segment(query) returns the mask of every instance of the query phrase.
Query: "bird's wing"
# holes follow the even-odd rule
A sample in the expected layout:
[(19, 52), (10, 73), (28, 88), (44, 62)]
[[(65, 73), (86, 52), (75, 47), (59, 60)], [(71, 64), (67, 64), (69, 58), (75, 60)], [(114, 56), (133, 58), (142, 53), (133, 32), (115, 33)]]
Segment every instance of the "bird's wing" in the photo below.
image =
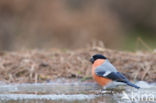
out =
[(124, 75), (117, 71), (117, 70), (107, 59), (103, 64), (95, 69), (96, 76), (97, 75), (103, 77), (108, 78), (115, 81), (125, 82), (129, 81), (128, 80)]
[(124, 75), (119, 72), (113, 72), (111, 73), (105, 77), (115, 81), (127, 83), (129, 81)]
[(137, 88), (137, 89), (141, 88), (136, 85), (130, 82), (124, 75), (117, 71), (115, 67), (107, 60), (103, 63), (103, 64), (95, 69), (95, 72), (97, 76), (103, 77), (113, 80), (113, 81), (122, 82), (126, 83), (127, 85)]
[(140, 87), (130, 82), (124, 75), (119, 72), (113, 72), (111, 73), (105, 77), (115, 81), (120, 82), (126, 83), (128, 85), (132, 87), (134, 87), (138, 89), (140, 88)]

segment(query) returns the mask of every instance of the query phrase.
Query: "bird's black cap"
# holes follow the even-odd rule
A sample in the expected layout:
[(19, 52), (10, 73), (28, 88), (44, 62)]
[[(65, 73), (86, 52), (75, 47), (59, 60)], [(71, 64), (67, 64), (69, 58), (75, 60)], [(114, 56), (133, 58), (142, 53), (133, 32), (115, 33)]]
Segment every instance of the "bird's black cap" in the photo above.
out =
[(98, 59), (108, 59), (106, 57), (101, 54), (95, 54), (97, 55), (93, 55), (90, 60), (90, 61), (92, 64)]

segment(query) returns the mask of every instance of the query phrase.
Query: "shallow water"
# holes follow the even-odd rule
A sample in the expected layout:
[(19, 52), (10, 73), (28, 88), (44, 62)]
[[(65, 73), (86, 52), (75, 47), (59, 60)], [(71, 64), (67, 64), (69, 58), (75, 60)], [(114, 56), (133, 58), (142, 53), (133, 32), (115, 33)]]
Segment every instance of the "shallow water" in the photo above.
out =
[(27, 84), (0, 84), (0, 103), (61, 103), (110, 103), (156, 103), (156, 84), (150, 84), (141, 81), (136, 84), (143, 88), (138, 90), (133, 88), (128, 87), (124, 87), (125, 91), (121, 91), (123, 87), (120, 87), (116, 88), (120, 91), (113, 91), (113, 94), (108, 94), (109, 91), (105, 91), (108, 93), (101, 93), (99, 88), (96, 83), (88, 82), (82, 82), (74, 80), (75, 81), (65, 81), (63, 82), (57, 81), (49, 83), (45, 83)]

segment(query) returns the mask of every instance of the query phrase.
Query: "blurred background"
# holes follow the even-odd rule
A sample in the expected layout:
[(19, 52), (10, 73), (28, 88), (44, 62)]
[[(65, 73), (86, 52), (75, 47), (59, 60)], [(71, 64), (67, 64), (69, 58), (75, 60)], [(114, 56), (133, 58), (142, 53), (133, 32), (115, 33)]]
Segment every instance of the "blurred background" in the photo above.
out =
[(113, 49), (126, 50), (130, 51), (141, 50), (151, 50), (156, 48), (156, 0), (101, 0), (0, 0), (0, 50), (9, 50), (32, 49), (45, 49), (49, 48), (74, 49), (82, 48), (90, 44), (94, 41), (96, 42), (100, 41), (104, 43), (105, 47)]

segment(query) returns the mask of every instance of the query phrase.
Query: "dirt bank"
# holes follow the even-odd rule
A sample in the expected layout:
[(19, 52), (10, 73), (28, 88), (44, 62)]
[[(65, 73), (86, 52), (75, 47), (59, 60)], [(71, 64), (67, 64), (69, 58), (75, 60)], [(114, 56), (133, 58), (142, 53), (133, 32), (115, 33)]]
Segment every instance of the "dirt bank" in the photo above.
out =
[(89, 59), (92, 55), (97, 53), (101, 53), (108, 57), (113, 64), (117, 67), (119, 71), (126, 75), (129, 79), (134, 80), (143, 80), (151, 82), (156, 81), (156, 53), (148, 53), (140, 52), (134, 53), (117, 51), (113, 50), (105, 49), (98, 47), (94, 48), (89, 48), (71, 51), (67, 50), (60, 50), (56, 49), (46, 50), (34, 50), (28, 51), (6, 52), (0, 52), (0, 81), (9, 82), (17, 82), (21, 83), (26, 82), (43, 82), (55, 79), (60, 77), (69, 78), (80, 78), (84, 79), (88, 77), (91, 77), (91, 65), (89, 61)]

